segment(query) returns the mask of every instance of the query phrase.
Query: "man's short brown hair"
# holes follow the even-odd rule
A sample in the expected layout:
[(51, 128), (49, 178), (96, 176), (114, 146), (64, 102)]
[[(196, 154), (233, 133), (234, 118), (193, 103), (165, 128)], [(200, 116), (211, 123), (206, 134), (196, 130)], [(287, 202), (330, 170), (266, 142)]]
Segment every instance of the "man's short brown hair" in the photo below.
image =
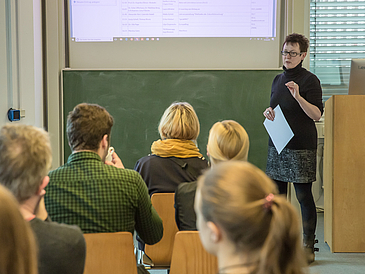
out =
[(298, 43), (299, 44), (300, 52), (307, 52), (309, 45), (309, 40), (303, 35), (297, 33), (293, 33), (289, 35), (287, 35), (285, 40), (282, 46), (282, 48), (283, 48), (285, 44), (294, 44)]
[(52, 159), (50, 142), (48, 133), (41, 129), (30, 125), (14, 124), (7, 124), (1, 128), (0, 133), (0, 183), (9, 189), (20, 203), (21, 203), (37, 193), (43, 179), (48, 173), (51, 167), (51, 163)]
[(72, 151), (84, 150), (88, 150), (97, 151), (100, 143), (104, 135), (108, 135), (108, 139), (109, 141), (112, 125), (113, 127), (113, 118), (106, 110), (106, 109), (96, 104), (81, 103), (74, 108), (69, 114), (67, 118), (67, 128), (66, 130), (69, 143)]

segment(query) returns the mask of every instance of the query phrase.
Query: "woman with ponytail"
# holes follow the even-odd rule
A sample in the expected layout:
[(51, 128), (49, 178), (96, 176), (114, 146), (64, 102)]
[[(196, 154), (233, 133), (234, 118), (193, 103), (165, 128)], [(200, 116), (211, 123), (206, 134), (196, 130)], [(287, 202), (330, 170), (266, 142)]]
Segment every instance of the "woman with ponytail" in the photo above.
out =
[(217, 256), (219, 268), (219, 274), (239, 273), (260, 274), (301, 274), (305, 273), (304, 267), (306, 263), (303, 254), (301, 242), (299, 219), (295, 210), (285, 198), (277, 194), (277, 189), (273, 182), (259, 169), (246, 162), (228, 161), (219, 164), (199, 178), (195, 202), (195, 209), (197, 216), (197, 224), (202, 242), (207, 251)]
[[(219, 162), (232, 160), (243, 161), (247, 161), (249, 148), (249, 138), (247, 133), (243, 127), (238, 122), (231, 120), (226, 120), (215, 123), (210, 130), (208, 140), (207, 149), (207, 153), (209, 157), (212, 168)], [(178, 186), (175, 193), (175, 218), (179, 230), (196, 230), (196, 216), (194, 210), (194, 199), (197, 186), (197, 181), (192, 182), (183, 183)]]

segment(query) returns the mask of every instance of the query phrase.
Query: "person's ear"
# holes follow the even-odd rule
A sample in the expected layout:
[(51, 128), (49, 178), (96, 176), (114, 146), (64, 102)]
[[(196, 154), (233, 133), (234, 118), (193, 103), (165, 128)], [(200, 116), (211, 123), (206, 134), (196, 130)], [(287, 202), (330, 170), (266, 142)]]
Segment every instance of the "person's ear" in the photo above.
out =
[(43, 191), (44, 192), (45, 192), (44, 189), (48, 184), (50, 179), (49, 180), (49, 176), (45, 176), (43, 179), (41, 184), (38, 189), (37, 194), (38, 195), (42, 195), (42, 194), (44, 195)]
[(68, 140), (68, 145), (71, 150), (72, 154), (74, 152), (73, 148), (71, 146), (70, 142)]
[(105, 134), (102, 139), (101, 142), (101, 147), (104, 149), (108, 149), (109, 144), (108, 141), (108, 136), (109, 135)]
[(207, 146), (207, 150), (206, 148), (207, 152), (207, 155), (209, 158), (210, 154), (209, 156), (208, 144)]
[(305, 56), (306, 58), (307, 52), (303, 52), (305, 53), (302, 53), (301, 60), (304, 60)]
[(212, 242), (217, 243), (221, 240), (222, 236), (222, 233), (219, 227), (214, 223), (210, 221), (207, 224), (208, 227), (210, 231), (210, 237), (212, 241)]

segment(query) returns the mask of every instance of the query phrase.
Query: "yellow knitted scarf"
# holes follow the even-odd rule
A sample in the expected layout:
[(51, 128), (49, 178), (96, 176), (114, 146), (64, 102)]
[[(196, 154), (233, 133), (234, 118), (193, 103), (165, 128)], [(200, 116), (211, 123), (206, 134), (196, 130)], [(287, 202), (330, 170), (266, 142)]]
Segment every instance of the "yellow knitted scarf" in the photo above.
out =
[(203, 156), (199, 151), (199, 150), (193, 141), (189, 140), (171, 139), (168, 139), (164, 140), (158, 140), (154, 142), (153, 143), (151, 147), (151, 153), (161, 157), (169, 157), (186, 158), (197, 157), (202, 158)]

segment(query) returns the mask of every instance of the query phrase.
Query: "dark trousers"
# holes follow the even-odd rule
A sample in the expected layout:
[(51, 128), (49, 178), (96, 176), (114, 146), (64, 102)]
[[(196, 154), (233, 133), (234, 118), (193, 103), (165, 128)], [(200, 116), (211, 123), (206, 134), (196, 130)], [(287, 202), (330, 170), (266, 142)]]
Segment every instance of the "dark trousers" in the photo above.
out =
[[(315, 229), (316, 231), (317, 217), (316, 208), (312, 193), (312, 183), (293, 183), (295, 190), (297, 199), (300, 205), (302, 217), (303, 229), (304, 238), (310, 240), (314, 239)], [(287, 187), (288, 183), (280, 181), (274, 180), (278, 187), (280, 195), (281, 194), (287, 195)]]

